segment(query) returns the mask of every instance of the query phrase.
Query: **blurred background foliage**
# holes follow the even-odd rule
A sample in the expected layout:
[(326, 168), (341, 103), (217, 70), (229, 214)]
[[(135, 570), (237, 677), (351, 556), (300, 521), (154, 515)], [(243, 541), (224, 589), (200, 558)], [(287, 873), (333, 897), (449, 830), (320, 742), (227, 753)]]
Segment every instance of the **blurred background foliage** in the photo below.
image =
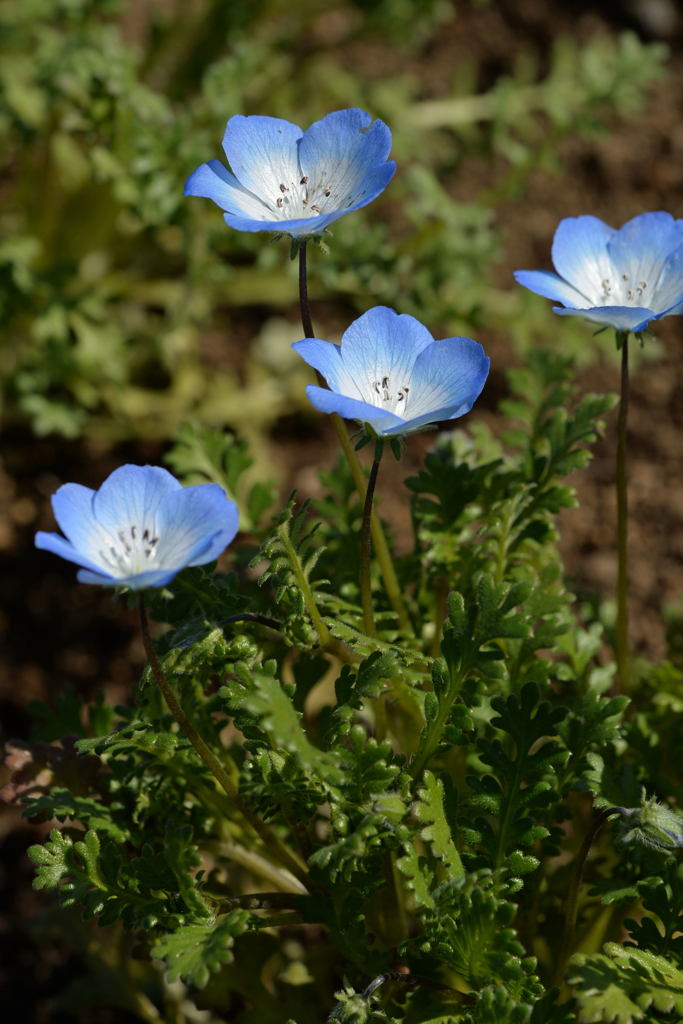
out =
[[(227, 118), (235, 113), (265, 113), (304, 125), (336, 108), (358, 105), (390, 124), (399, 172), (382, 199), (335, 225), (329, 254), (312, 253), (311, 292), (327, 304), (317, 332), (335, 338), (355, 314), (381, 302), (422, 318), (438, 336), (504, 328), (522, 351), (549, 330), (549, 305), (495, 278), (504, 243), (496, 214), (500, 204), (525, 196), (530, 176), (541, 167), (562, 181), (561, 140), (587, 137), (640, 110), (652, 83), (666, 74), (666, 48), (628, 33), (595, 32), (587, 39), (567, 34), (511, 52), (506, 65), (485, 67), (475, 54), (429, 67), (430, 47), (465, 14), (489, 6), (484, 2), (455, 5), (443, 0), (351, 0), (344, 4), (283, 0), (136, 0), (6, 0), (0, 6), (0, 312), (4, 328), (0, 354), (4, 422), (27, 426), (38, 435), (85, 436), (105, 444), (139, 438), (169, 440), (185, 420), (237, 429), (264, 456), (263, 442), (280, 417), (306, 407), (307, 370), (288, 347), (301, 333), (297, 318), (295, 268), (288, 260), (287, 244), (229, 230), (212, 202), (182, 197), (183, 181), (198, 163), (222, 154), (219, 145)], [(563, 322), (563, 346), (592, 358), (584, 326)]]

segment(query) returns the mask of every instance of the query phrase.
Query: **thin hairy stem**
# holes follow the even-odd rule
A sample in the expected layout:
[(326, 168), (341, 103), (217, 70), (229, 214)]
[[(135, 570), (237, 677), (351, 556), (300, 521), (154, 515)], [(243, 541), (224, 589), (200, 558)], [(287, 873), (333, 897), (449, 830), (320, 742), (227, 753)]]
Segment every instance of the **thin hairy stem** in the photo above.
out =
[(565, 904), (565, 916), (562, 941), (560, 947), (560, 954), (556, 966), (554, 984), (561, 984), (566, 965), (571, 955), (573, 941), (577, 918), (579, 893), (585, 866), (591, 847), (598, 833), (609, 818), (622, 812), (621, 808), (611, 807), (602, 810), (595, 818), (584, 838), (576, 858)]
[(288, 893), (307, 893), (307, 888), (289, 872), (283, 871), (271, 862), (256, 852), (248, 849), (228, 837), (224, 837), (217, 842), (205, 841), (204, 845), (207, 850), (232, 861), (247, 869), (251, 874), (268, 882), (280, 891)]
[(180, 727), (198, 755), (242, 816), (248, 823), (274, 857), (296, 877), (304, 882), (308, 879), (305, 865), (295, 853), (288, 848), (271, 828), (249, 809), (240, 796), (237, 787), (221, 762), (199, 734), (184, 711), (180, 702), (165, 676), (153, 646), (144, 600), (141, 594), (139, 604), (139, 618), (144, 647), (152, 672), (167, 705)]
[[(374, 511), (371, 516), (371, 531), (374, 548), (388, 599), (398, 619), (401, 629), (407, 632), (413, 632), (412, 626), (401, 591), (389, 547), (380, 520)], [(333, 413), (331, 419), (350, 469), (358, 495), (364, 504), (366, 495), (366, 484), (365, 475), (344, 423), (339, 414)], [(315, 337), (308, 296), (306, 243), (302, 243), (298, 248), (299, 262), (299, 293), (301, 321), (305, 337)], [(320, 385), (324, 387), (325, 381), (316, 370), (316, 375)]]
[(225, 912), (233, 909), (260, 910), (300, 910), (309, 896), (305, 894), (286, 893), (278, 891), (266, 893), (246, 894), (221, 898), (219, 902), (221, 911)]
[(305, 605), (318, 636), (321, 647), (327, 648), (332, 638), (328, 628), (319, 612), (315, 598), (305, 574), (296, 550), (286, 529), (282, 526), (278, 532), (281, 541), (287, 553), (288, 560), (302, 594)]
[(287, 554), (289, 563), (302, 594), (306, 608), (318, 635), (320, 645), (323, 649), (349, 664), (356, 663), (362, 659), (356, 652), (332, 635), (321, 615), (311, 588), (296, 550), (286, 529), (281, 527), (279, 535)]
[(251, 622), (262, 625), (276, 632), (281, 632), (282, 628), (282, 623), (272, 617), (257, 613), (243, 612), (227, 617), (216, 624), (221, 627), (231, 624), (241, 622)]
[(307, 272), (307, 245), (304, 241), (299, 248), (299, 291), (300, 313), (305, 338), (311, 338), (315, 337), (313, 328), (308, 295)]
[(378, 441), (376, 445), (375, 454), (366, 489), (361, 532), (360, 584), (364, 631), (368, 636), (375, 637), (375, 627), (371, 588), (371, 527), (372, 505), (382, 453), (382, 442)]
[(617, 590), (616, 648), (617, 676), (621, 692), (629, 692), (631, 683), (629, 609), (628, 494), (627, 461), (627, 434), (629, 399), (628, 333), (618, 332), (617, 344), (621, 349), (621, 384), (617, 431), (616, 484), (617, 516), (617, 541), (618, 563)]

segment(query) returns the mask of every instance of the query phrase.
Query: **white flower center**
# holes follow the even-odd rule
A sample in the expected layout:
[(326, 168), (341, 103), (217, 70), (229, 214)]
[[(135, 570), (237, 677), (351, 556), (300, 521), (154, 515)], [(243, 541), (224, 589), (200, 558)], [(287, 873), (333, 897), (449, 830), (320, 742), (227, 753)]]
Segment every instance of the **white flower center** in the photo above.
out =
[(99, 550), (99, 554), (104, 564), (116, 575), (125, 576), (132, 575), (160, 567), (157, 562), (159, 538), (149, 527), (141, 528), (136, 525), (132, 525), (127, 529), (120, 529), (110, 545)]
[(406, 383), (396, 389), (389, 376), (386, 375), (372, 382), (370, 392), (366, 399), (370, 404), (399, 416), (405, 418), (410, 388)]
[(597, 304), (611, 306), (629, 306), (638, 307), (647, 306), (648, 300), (648, 282), (644, 280), (636, 280), (626, 272), (613, 278), (605, 277), (601, 282), (599, 299)]
[(261, 197), (275, 219), (282, 220), (307, 219), (332, 211), (349, 208), (365, 194), (356, 196), (345, 193), (347, 189), (341, 191), (323, 177), (320, 181), (312, 181), (309, 177), (304, 175), (298, 181), (280, 182), (279, 191), (275, 196), (265, 196)]

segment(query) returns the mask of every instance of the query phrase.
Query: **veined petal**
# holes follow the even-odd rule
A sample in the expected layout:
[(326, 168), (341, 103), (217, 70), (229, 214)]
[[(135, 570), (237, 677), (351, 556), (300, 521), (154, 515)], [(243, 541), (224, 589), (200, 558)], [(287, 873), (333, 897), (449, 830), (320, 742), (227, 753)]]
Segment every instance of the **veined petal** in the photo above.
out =
[(51, 500), (54, 515), (58, 525), (72, 545), (80, 551), (86, 558), (90, 558), (95, 564), (99, 564), (98, 553), (111, 542), (109, 534), (95, 519), (93, 509), (93, 500), (95, 492), (91, 489), (75, 483), (67, 483), (58, 488)]
[(601, 282), (613, 278), (613, 268), (607, 249), (607, 244), (614, 234), (614, 230), (596, 217), (587, 215), (579, 217), (563, 219), (555, 232), (552, 247), (552, 260), (558, 274), (596, 305), (601, 297)]
[(99, 524), (115, 536), (120, 530), (135, 526), (142, 532), (147, 528), (154, 532), (155, 515), (160, 502), (167, 493), (182, 490), (182, 486), (166, 469), (150, 466), (125, 465), (115, 470), (103, 483), (93, 497), (93, 512)]
[(559, 315), (576, 315), (591, 322), (612, 327), (619, 331), (636, 332), (645, 329), (648, 323), (660, 317), (651, 310), (641, 307), (615, 306), (601, 306), (584, 309), (553, 307), (553, 311)]
[(36, 546), (54, 553), (82, 567), (79, 580), (109, 586), (128, 586), (134, 589), (162, 585), (187, 566), (204, 564), (216, 558), (233, 538), (238, 528), (237, 506), (216, 483), (185, 488), (167, 471), (159, 467), (126, 465), (114, 471), (96, 492), (76, 484), (63, 485), (52, 499), (56, 517), (67, 536), (42, 532), (36, 535)]
[(570, 307), (577, 307), (585, 304), (588, 298), (557, 275), (551, 272), (542, 270), (521, 270), (514, 272), (514, 276), (518, 283), (535, 293), (552, 300), (561, 302)]
[(336, 413), (344, 418), (353, 419), (370, 424), (377, 433), (383, 433), (395, 426), (402, 426), (405, 422), (401, 418), (370, 403), (313, 385), (308, 385), (306, 389), (307, 396), (316, 409), (325, 413)]
[(325, 340), (314, 338), (307, 338), (292, 344), (292, 348), (311, 366), (322, 375), (331, 389), (362, 400), (363, 396), (345, 366), (341, 356), (341, 347)]
[(384, 436), (396, 436), (414, 432), (446, 420), (458, 418), (468, 412), (472, 405), (465, 409), (461, 403), (456, 406), (448, 405), (438, 409), (433, 409), (422, 415), (406, 419), (403, 424), (383, 431)]
[(378, 120), (371, 123), (370, 115), (356, 107), (331, 113), (313, 124), (304, 132), (299, 148), (299, 159), (302, 173), (325, 190), (321, 208), (322, 212), (338, 211), (338, 216), (368, 203), (384, 189), (395, 172), (395, 165), (387, 160), (391, 145), (391, 133), (385, 124)]
[(427, 328), (410, 315), (397, 313), (388, 307), (378, 306), (369, 310), (352, 323), (343, 335), (341, 342), (341, 357), (346, 370), (353, 380), (359, 394), (366, 401), (372, 399), (373, 388), (386, 377), (390, 377), (394, 390), (413, 384), (410, 380), (416, 358), (428, 346), (435, 342)]
[(299, 127), (283, 119), (256, 115), (249, 116), (235, 115), (227, 123), (223, 141), (223, 147), (233, 173), (242, 185), (265, 203), (273, 205), (281, 194), (280, 184), (289, 188), (298, 184), (302, 175), (298, 157), (298, 143), (303, 133)]
[(338, 213), (333, 213), (289, 220), (254, 219), (244, 216), (225, 213), (224, 218), (227, 224), (237, 230), (248, 231), (271, 231), (289, 235), (293, 237), (302, 237), (322, 234), (329, 224), (348, 211), (344, 210)]
[(35, 546), (40, 549), (49, 551), (68, 561), (106, 576), (110, 575), (101, 559), (89, 557), (89, 553), (85, 553), (77, 549), (66, 539), (59, 534), (40, 531), (35, 536)]
[(310, 125), (303, 134), (300, 146), (300, 163), (304, 174), (312, 173), (323, 166), (348, 162), (362, 164), (367, 170), (386, 161), (391, 150), (391, 131), (380, 119), (373, 121), (371, 115), (359, 108), (348, 108), (332, 112)]
[(187, 566), (204, 564), (219, 556), (234, 537), (238, 527), (238, 514), (236, 504), (228, 498), (222, 488), (216, 484), (204, 484), (180, 489), (179, 493), (166, 494), (159, 503), (156, 518), (159, 540), (157, 558), (160, 566)]
[[(660, 211), (641, 215), (629, 221), (618, 230), (608, 244), (608, 251), (621, 287), (621, 298), (633, 302), (640, 301), (659, 312), (671, 305), (681, 290), (681, 274), (680, 255), (675, 255), (683, 245), (683, 224), (667, 213)], [(669, 263), (669, 272), (664, 272)]]
[(166, 585), (179, 572), (178, 568), (170, 569), (152, 570), (127, 576), (117, 577), (103, 575), (84, 569), (79, 570), (77, 578), (79, 582), (103, 586), (120, 587), (126, 586), (133, 590), (138, 590)]
[[(272, 220), (272, 212), (265, 209), (265, 217), (258, 215), (244, 215), (226, 212), (224, 218), (227, 224), (236, 230), (249, 231), (271, 231), (297, 237), (303, 237), (321, 235), (333, 223), (345, 215), (370, 203), (386, 186), (393, 175), (395, 168), (394, 162), (388, 162), (373, 173), (368, 180), (368, 189), (357, 202), (340, 209), (332, 209), (310, 217)], [(320, 200), (321, 204), (328, 201)]]
[(272, 213), (264, 203), (241, 185), (239, 181), (219, 161), (214, 159), (198, 167), (188, 178), (184, 187), (184, 195), (209, 198), (222, 209), (232, 214), (259, 219), (271, 217)]
[(654, 293), (647, 296), (648, 300), (658, 312), (669, 313), (683, 301), (683, 243), (669, 253), (662, 266), (654, 287)]
[[(409, 424), (418, 418), (426, 423), (443, 418), (454, 418), (468, 412), (481, 392), (489, 372), (490, 362), (481, 345), (472, 339), (465, 337), (453, 337), (433, 342), (418, 355), (413, 370), (410, 396), (405, 409)], [(448, 415), (443, 415), (445, 409)]]

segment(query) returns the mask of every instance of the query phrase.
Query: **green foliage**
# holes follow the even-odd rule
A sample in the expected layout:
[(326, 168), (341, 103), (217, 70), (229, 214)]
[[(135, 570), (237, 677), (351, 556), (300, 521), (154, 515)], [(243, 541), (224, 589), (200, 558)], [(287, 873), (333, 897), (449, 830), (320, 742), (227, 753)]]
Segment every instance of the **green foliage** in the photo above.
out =
[(317, 590), (312, 589), (310, 576), (321, 556), (323, 550), (318, 531), (318, 523), (312, 525), (308, 516), (308, 501), (297, 509), (295, 497), (291, 496), (286, 507), (276, 520), (275, 528), (252, 561), (252, 565), (259, 565), (267, 560), (268, 566), (261, 574), (258, 581), (260, 586), (270, 583), (274, 592), (274, 600), (279, 614), (283, 615), (282, 629), (291, 643), (311, 648), (319, 638), (319, 622), (312, 622), (311, 601), (321, 596)]
[(231, 963), (234, 958), (232, 949), (235, 937), (243, 932), (249, 923), (249, 914), (240, 910), (234, 910), (217, 921), (187, 925), (163, 937), (152, 951), (152, 956), (165, 962), (169, 981), (183, 980), (200, 988), (205, 987), (211, 974), (219, 970), (223, 965)]
[(257, 481), (246, 487), (242, 478), (253, 464), (247, 442), (213, 428), (203, 428), (196, 424), (185, 424), (180, 429), (174, 446), (165, 459), (176, 476), (188, 485), (210, 482), (219, 484), (238, 505), (241, 530), (249, 530), (259, 525), (264, 514), (274, 502), (273, 490), (270, 485)]
[[(65, 822), (44, 847), (33, 848), (40, 886), (58, 888), (62, 904), (144, 936), (153, 957), (165, 961), (167, 977), (202, 989), (211, 1006), (222, 986), (231, 992), (237, 1020), (250, 1021), (247, 1003), (255, 999), (265, 1020), (280, 1019), (257, 973), (241, 988), (242, 965), (251, 963), (255, 942), (268, 941), (282, 978), (324, 978), (339, 957), (350, 980), (333, 1009), (328, 981), (315, 983), (334, 1020), (575, 1023), (593, 1011), (589, 990), (572, 981), (576, 1002), (564, 1005), (544, 982), (554, 967), (554, 949), (536, 942), (533, 921), (539, 913), (555, 926), (568, 879), (551, 864), (564, 840), (559, 825), (575, 813), (573, 792), (593, 792), (598, 804), (624, 807), (610, 880), (593, 871), (593, 895), (581, 912), (581, 928), (620, 902), (641, 903), (645, 917), (628, 925), (637, 950), (667, 962), (679, 954), (680, 884), (674, 868), (657, 883), (661, 853), (634, 842), (642, 811), (639, 775), (623, 754), (628, 731), (662, 735), (667, 702), (651, 700), (654, 680), (676, 693), (677, 679), (658, 668), (629, 720), (626, 698), (607, 696), (613, 669), (604, 662), (601, 626), (588, 624), (565, 586), (555, 530), (557, 512), (574, 501), (564, 477), (584, 464), (609, 399), (570, 400), (570, 363), (538, 352), (514, 379), (521, 394), (511, 408), (520, 426), (499, 441), (486, 431), (446, 436), (428, 456), (426, 469), (411, 481), (415, 546), (397, 567), (412, 616), (427, 623), (420, 636), (403, 637), (382, 609), (381, 579), (376, 580), (378, 636), (366, 636), (347, 550), (357, 537), (358, 511), (345, 470), (322, 478), (329, 490), (313, 505), (290, 502), (269, 528), (252, 524), (260, 543), (257, 580), (213, 573), (204, 567), (187, 570), (150, 598), (150, 610), (168, 626), (157, 642), (161, 666), (195, 728), (228, 774), (226, 793), (174, 722), (146, 672), (134, 708), (81, 710), (67, 693), (52, 716), (41, 710), (41, 736), (77, 729), (79, 757), (91, 759), (77, 783), (68, 745), (49, 757), (35, 747), (33, 776), (48, 762), (54, 781), (38, 791), (23, 789), (26, 814)], [(245, 445), (189, 427), (170, 459), (189, 480), (214, 480), (239, 495), (251, 463)], [(325, 931), (319, 954), (303, 951), (296, 967), (285, 967), (284, 928), (304, 923)], [(305, 1024), (317, 1019), (295, 983), (276, 980), (280, 1011)], [(458, 581), (444, 603), (438, 580)], [(643, 981), (626, 962), (608, 968)], [(585, 963), (607, 977), (596, 950)], [(651, 1006), (663, 1007), (665, 984)]]
[(557, 729), (565, 714), (565, 708), (553, 708), (548, 701), (539, 702), (539, 689), (534, 683), (526, 683), (519, 696), (495, 697), (490, 704), (496, 715), (490, 722), (491, 728), (505, 735), (479, 740), (479, 761), (491, 771), (468, 780), (474, 794), (469, 801), (473, 811), (483, 812), (487, 817), (476, 817), (470, 835), (470, 842), (482, 845), (488, 851), (495, 850), (492, 866), (497, 868), (506, 865), (513, 874), (525, 874), (538, 866), (537, 858), (524, 852), (549, 834), (544, 822), (547, 809), (558, 801), (557, 776), (569, 755), (557, 738)]
[[(280, 314), (294, 302), (294, 282), (274, 270), (277, 251), (227, 228), (211, 204), (182, 198), (182, 181), (197, 164), (217, 156), (227, 116), (242, 112), (268, 113), (305, 124), (339, 106), (361, 106), (390, 123), (402, 172), (381, 204), (395, 228), (361, 211), (335, 226), (331, 257), (317, 261), (316, 276), (324, 292), (362, 309), (368, 297), (443, 324), (456, 320), (460, 334), (475, 333), (486, 305), (495, 320), (510, 322), (510, 299), (488, 288), (501, 246), (494, 208), (497, 201), (521, 190), (539, 166), (560, 175), (559, 141), (571, 134), (587, 139), (617, 117), (632, 116), (664, 69), (664, 49), (631, 36), (557, 39), (552, 52), (523, 46), (487, 93), (475, 92), (476, 68), (465, 68), (434, 95), (426, 94), (413, 70), (446, 24), (462, 14), (443, 0), (356, 2), (327, 25), (317, 0), (304, 0), (294, 11), (281, 0), (227, 6), (208, 0), (174, 13), (145, 8), (133, 44), (121, 25), (122, 4), (116, 2), (29, 0), (4, 6), (0, 15), (0, 163), (7, 193), (0, 251), (0, 301), (6, 340), (0, 355), (5, 409), (41, 434), (171, 437), (187, 418), (262, 436), (282, 414), (302, 407), (302, 371), (288, 351), (274, 357), (269, 339), (276, 322), (249, 348), (242, 342), (244, 320), (254, 302)], [(348, 73), (360, 48), (390, 39), (393, 54), (383, 75)], [(456, 174), (481, 177), (481, 193), (458, 202), (447, 184)], [(322, 43), (328, 30), (339, 33), (334, 49)], [(519, 294), (517, 309), (526, 313), (532, 300)], [(515, 324), (522, 344), (526, 325)], [(265, 492), (252, 499), (261, 508)]]
[(635, 1021), (656, 1021), (670, 1019), (672, 1012), (680, 1016), (683, 1012), (683, 972), (665, 957), (630, 947), (622, 947), (615, 943), (607, 943), (604, 953), (589, 956), (579, 955), (574, 958), (568, 980), (573, 989), (579, 1005), (579, 1018), (580, 1023), (614, 1022), (618, 1024), (631, 1024)]
[[(484, 95), (459, 75), (434, 97), (419, 91), (409, 67), (457, 12), (439, 0), (358, 0), (328, 12), (315, 1), (226, 4), (215, 0), (155, 11), (137, 48), (123, 38), (117, 5), (89, 0), (29, 0), (0, 11), (0, 119), (4, 179), (14, 201), (0, 249), (0, 304), (9, 339), (0, 356), (8, 412), (39, 432), (111, 439), (143, 434), (166, 440), (184, 420), (166, 461), (186, 483), (217, 482), (239, 503), (243, 540), (231, 549), (233, 572), (191, 568), (149, 596), (157, 656), (174, 700), (167, 706), (147, 668), (131, 706), (83, 705), (72, 690), (35, 712), (35, 740), (11, 749), (7, 798), (22, 802), (26, 817), (59, 825), (32, 849), (37, 889), (54, 889), (61, 905), (105, 927), (82, 932), (82, 946), (115, 1004), (144, 1020), (316, 1023), (325, 1018), (355, 1024), (566, 1024), (671, 1020), (683, 1014), (683, 876), (670, 852), (679, 845), (682, 678), (676, 649), (659, 665), (642, 664), (630, 697), (615, 695), (606, 635), (589, 598), (575, 601), (559, 554), (557, 516), (576, 503), (569, 477), (586, 466), (614, 397), (576, 394), (574, 359), (540, 349), (532, 306), (488, 287), (500, 246), (495, 205), (523, 189), (539, 166), (561, 173), (558, 144), (634, 110), (662, 69), (663, 51), (633, 37), (558, 40), (539, 74), (533, 53), (522, 52)], [(199, 163), (214, 156), (227, 115), (254, 111), (307, 123), (329, 109), (356, 103), (391, 123), (396, 157), (407, 166), (381, 201), (386, 217), (360, 211), (336, 225), (328, 256), (317, 255), (310, 293), (339, 301), (338, 325), (354, 310), (380, 301), (467, 334), (483, 321), (518, 329), (525, 361), (510, 373), (502, 435), (480, 424), (441, 434), (408, 484), (412, 534), (393, 563), (408, 617), (399, 630), (385, 571), (371, 568), (376, 629), (367, 629), (358, 587), (362, 503), (345, 460), (320, 471), (318, 496), (270, 516), (275, 490), (264, 478), (268, 432), (302, 406), (305, 371), (293, 358), (295, 280), (284, 249), (228, 229), (210, 205), (181, 200), (181, 181)], [(396, 50), (386, 74), (352, 78), (347, 69), (381, 28)], [(592, 802), (609, 813), (579, 878), (579, 850), (591, 826)], [(476, 166), (480, 194), (456, 203), (449, 182)], [(268, 311), (259, 335), (250, 336), (256, 306)], [(338, 42), (319, 50), (314, 40), (336, 30)], [(570, 919), (570, 892), (577, 896), (577, 929)]]

